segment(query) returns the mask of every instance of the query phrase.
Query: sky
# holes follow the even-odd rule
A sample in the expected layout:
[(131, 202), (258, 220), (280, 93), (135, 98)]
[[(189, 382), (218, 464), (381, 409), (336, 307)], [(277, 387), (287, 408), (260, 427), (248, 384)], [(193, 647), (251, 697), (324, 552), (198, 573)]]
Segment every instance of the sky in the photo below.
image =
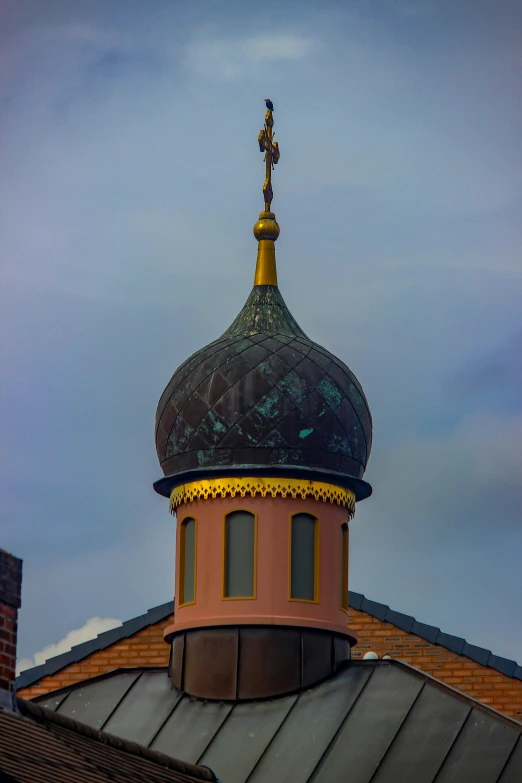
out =
[(517, 0), (357, 0), (277, 3), (137, 0), (0, 0), (0, 154), (1, 188), (0, 399), (1, 547), (24, 559), (23, 604), (18, 628), (22, 669), (174, 597), (174, 520), (151, 484), (161, 476), (153, 443), (156, 402), (177, 365), (226, 330), (241, 308), (252, 286), (256, 252), (252, 228), (262, 207), (263, 160), (257, 145), (266, 95), (272, 99), (281, 159), (274, 173), (274, 207), (281, 230), (277, 251), (280, 290), (305, 333), (345, 361), (363, 385), (374, 419), (374, 445), (365, 478), (375, 487), (373, 497), (359, 505), (351, 529), (349, 588), (498, 654), (522, 662), (522, 264), (522, 48), (522, 7)]

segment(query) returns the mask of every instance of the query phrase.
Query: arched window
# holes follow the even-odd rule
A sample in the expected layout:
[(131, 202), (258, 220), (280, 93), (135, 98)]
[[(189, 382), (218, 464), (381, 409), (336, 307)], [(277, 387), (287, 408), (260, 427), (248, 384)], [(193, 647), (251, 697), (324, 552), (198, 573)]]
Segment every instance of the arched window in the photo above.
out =
[(179, 606), (195, 603), (196, 580), (196, 523), (195, 519), (190, 517), (183, 520), (180, 530), (180, 548), (179, 571)]
[(255, 575), (256, 571), (255, 554), (256, 520), (254, 514), (240, 510), (228, 514), (225, 519), (225, 539), (224, 546), (225, 550), (224, 575), (224, 598), (255, 598)]
[(340, 608), (346, 611), (348, 610), (348, 552), (349, 532), (347, 523), (342, 523), (340, 530)]
[(317, 602), (319, 589), (319, 522), (314, 516), (304, 513), (298, 513), (291, 518), (290, 567), (290, 600)]

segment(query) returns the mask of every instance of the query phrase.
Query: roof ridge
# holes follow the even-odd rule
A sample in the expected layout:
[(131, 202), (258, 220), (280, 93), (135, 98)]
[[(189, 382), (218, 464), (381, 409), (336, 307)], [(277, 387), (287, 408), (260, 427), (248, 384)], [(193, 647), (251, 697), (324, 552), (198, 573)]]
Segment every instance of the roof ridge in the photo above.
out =
[[(364, 612), (384, 622), (389, 622), (407, 633), (412, 633), (433, 644), (437, 644), (457, 654), (462, 655), (482, 665), (496, 670), (508, 677), (522, 680), (522, 668), (516, 661), (494, 655), (491, 651), (479, 646), (469, 644), (465, 639), (444, 633), (438, 628), (418, 621), (413, 617), (393, 610), (387, 605), (369, 600), (362, 594), (349, 590), (349, 606), (353, 609)], [(96, 638), (75, 646), (69, 651), (49, 659), (44, 664), (22, 671), (15, 681), (15, 689), (21, 689), (29, 686), (46, 676), (51, 675), (68, 665), (78, 662), (93, 652), (102, 650), (120, 640), (130, 637), (139, 631), (168, 617), (174, 613), (174, 601), (170, 601), (148, 610), (145, 614), (126, 620), (122, 625), (108, 631), (98, 634)]]
[(95, 729), (87, 725), (43, 707), (35, 702), (17, 698), (18, 712), (23, 716), (44, 724), (51, 723), (124, 752), (141, 757), (159, 765), (190, 776), (195, 780), (209, 781), (215, 783), (218, 779), (211, 769), (205, 766), (191, 764), (174, 758), (158, 751), (152, 750), (135, 742), (128, 741)]
[(384, 622), (388, 622), (408, 633), (412, 633), (433, 644), (437, 644), (459, 655), (463, 655), (480, 664), (496, 670), (508, 677), (522, 680), (522, 666), (518, 665), (516, 661), (494, 655), (491, 651), (479, 646), (470, 644), (463, 638), (441, 632), (440, 628), (419, 622), (413, 617), (393, 610), (387, 605), (369, 600), (362, 594), (349, 591), (349, 606), (355, 610), (362, 611)]
[(471, 694), (459, 690), (453, 685), (447, 683), (437, 678), (432, 674), (421, 669), (417, 668), (408, 662), (396, 659), (386, 660), (359, 661), (351, 661), (352, 665), (355, 663), (364, 665), (369, 663), (376, 665), (393, 665), (399, 667), (406, 668), (432, 685), (452, 693), (462, 701), (471, 702), (474, 707), (484, 712), (494, 714), (496, 718), (518, 729), (522, 726), (522, 722), (501, 712), (490, 705), (483, 702)]

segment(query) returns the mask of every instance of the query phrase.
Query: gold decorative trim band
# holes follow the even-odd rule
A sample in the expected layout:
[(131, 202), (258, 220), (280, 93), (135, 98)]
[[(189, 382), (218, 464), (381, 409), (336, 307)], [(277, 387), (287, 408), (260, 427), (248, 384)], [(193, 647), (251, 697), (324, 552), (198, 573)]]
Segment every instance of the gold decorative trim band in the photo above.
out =
[(304, 480), (288, 478), (244, 477), (228, 477), (195, 481), (175, 487), (172, 491), (170, 498), (170, 510), (173, 515), (180, 504), (196, 500), (239, 495), (243, 498), (247, 495), (254, 496), (259, 494), (263, 497), (269, 495), (275, 498), (278, 495), (304, 498), (311, 497), (317, 500), (333, 503), (346, 507), (351, 520), (355, 512), (355, 494), (349, 490), (325, 482)]

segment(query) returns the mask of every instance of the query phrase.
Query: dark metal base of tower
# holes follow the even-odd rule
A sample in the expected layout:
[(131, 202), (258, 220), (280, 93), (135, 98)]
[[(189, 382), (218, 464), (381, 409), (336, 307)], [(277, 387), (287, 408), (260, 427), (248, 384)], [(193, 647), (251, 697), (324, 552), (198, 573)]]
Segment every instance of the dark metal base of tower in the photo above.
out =
[(312, 629), (253, 625), (236, 627), (221, 627), (182, 631), (171, 637), (170, 677), (176, 688), (193, 696), (208, 700), (229, 701), (264, 699), (299, 692), (332, 676), (350, 660), (350, 647), (356, 642), (355, 638)]

